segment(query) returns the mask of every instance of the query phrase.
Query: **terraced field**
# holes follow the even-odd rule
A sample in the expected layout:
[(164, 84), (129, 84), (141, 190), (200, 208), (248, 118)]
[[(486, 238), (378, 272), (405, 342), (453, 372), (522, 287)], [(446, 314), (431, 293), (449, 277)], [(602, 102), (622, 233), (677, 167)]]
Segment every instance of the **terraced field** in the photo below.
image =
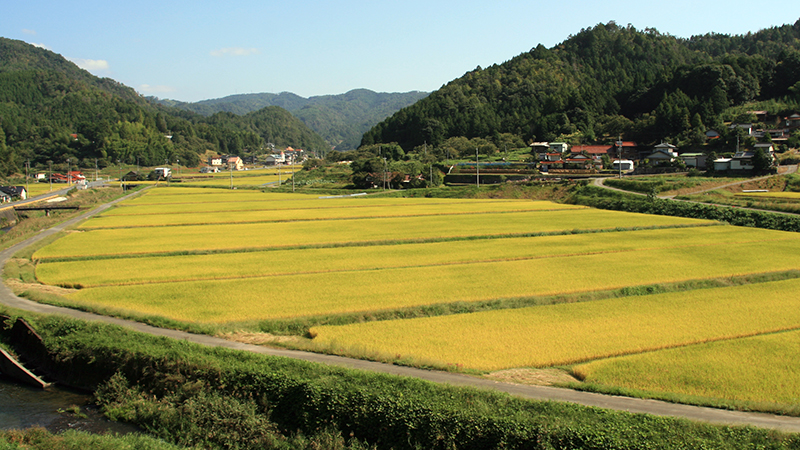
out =
[[(129, 314), (160, 316), (188, 323), (210, 323), (256, 331), (274, 321), (300, 320), (310, 324), (311, 344), (328, 351), (486, 371), (509, 368), (576, 365), (571, 371), (591, 382), (655, 392), (662, 388), (691, 395), (726, 395), (722, 391), (693, 394), (676, 380), (637, 384), (623, 377), (628, 367), (670, 364), (675, 352), (725, 342), (734, 347), (747, 339), (800, 329), (800, 305), (794, 292), (800, 287), (800, 236), (792, 233), (736, 227), (702, 220), (598, 210), (548, 202), (505, 200), (396, 199), (359, 197), (322, 199), (309, 196), (248, 191), (158, 187), (100, 215), (35, 253), (37, 279), (44, 284), (80, 288), (63, 299), (82, 307)], [(760, 402), (784, 403), (791, 392), (759, 397)], [(710, 356), (716, 349), (689, 353)], [(663, 294), (624, 296), (663, 290)]]

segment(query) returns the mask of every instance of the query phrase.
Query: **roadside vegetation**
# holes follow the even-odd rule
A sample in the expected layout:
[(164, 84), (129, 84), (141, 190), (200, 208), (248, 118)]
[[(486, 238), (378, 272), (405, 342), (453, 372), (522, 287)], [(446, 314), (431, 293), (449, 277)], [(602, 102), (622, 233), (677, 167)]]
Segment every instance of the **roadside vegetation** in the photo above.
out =
[(654, 442), (662, 449), (704, 448), (715, 449), (761, 448), (788, 449), (798, 446), (797, 436), (745, 427), (715, 426), (671, 418), (600, 410), (567, 404), (531, 401), (488, 391), (442, 385), (401, 377), (369, 373), (225, 349), (211, 349), (181, 341), (143, 335), (124, 328), (57, 317), (24, 314), (43, 339), (49, 354), (48, 369), (63, 376), (64, 382), (94, 390), (98, 403), (108, 417), (136, 424), (159, 439), (181, 446), (208, 448), (345, 449), (377, 448), (384, 449), (511, 448), (572, 449), (652, 448)]

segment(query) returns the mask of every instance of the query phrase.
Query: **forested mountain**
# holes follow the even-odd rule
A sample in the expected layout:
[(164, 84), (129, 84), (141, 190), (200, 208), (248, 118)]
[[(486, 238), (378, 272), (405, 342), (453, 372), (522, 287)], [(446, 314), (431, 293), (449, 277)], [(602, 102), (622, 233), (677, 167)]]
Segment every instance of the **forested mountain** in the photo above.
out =
[(137, 94), (134, 90), (108, 78), (98, 78), (81, 69), (58, 54), (18, 41), (0, 38), (0, 176), (18, 172), (28, 160), (32, 167), (47, 168), (52, 160), (54, 167), (70, 162), (85, 167), (94, 167), (95, 161), (102, 167), (120, 162), (156, 165), (178, 160), (185, 165), (197, 165), (205, 151), (235, 154), (243, 156), (264, 151), (267, 141), (282, 146), (322, 149), (325, 141), (287, 111), (277, 111), (273, 108), (241, 117), (207, 117), (181, 110), (152, 104)]
[(227, 112), (242, 115), (270, 106), (278, 106), (291, 112), (338, 150), (350, 150), (358, 147), (363, 133), (379, 122), (402, 108), (412, 104), (428, 95), (428, 93), (415, 91), (406, 93), (378, 93), (365, 89), (356, 89), (340, 95), (315, 96), (304, 98), (292, 93), (285, 92), (278, 94), (267, 93), (235, 95), (192, 103), (187, 103), (170, 100), (152, 99), (160, 104), (177, 107), (205, 115), (209, 115), (219, 112)]
[(451, 138), (520, 139), (526, 142), (562, 140), (573, 143), (611, 142), (619, 137), (646, 145), (666, 140), (683, 145), (702, 145), (707, 129), (723, 130), (723, 122), (742, 109), (735, 107), (750, 104), (775, 114), (790, 113), (800, 105), (800, 23), (791, 24), (741, 36), (711, 34), (683, 40), (648, 28), (643, 31), (610, 23), (583, 30), (550, 50), (541, 45), (502, 64), (476, 69), (449, 83), (423, 100), (401, 110), (364, 134), (362, 145), (397, 142), (408, 152), (423, 144), (439, 146)]

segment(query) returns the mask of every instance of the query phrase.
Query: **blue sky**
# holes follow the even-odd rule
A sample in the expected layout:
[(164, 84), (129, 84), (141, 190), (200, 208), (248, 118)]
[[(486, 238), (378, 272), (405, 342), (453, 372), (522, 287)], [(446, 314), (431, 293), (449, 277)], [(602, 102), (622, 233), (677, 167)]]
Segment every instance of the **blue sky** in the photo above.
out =
[(652, 2), (646, 0), (570, 1), (521, 1), (517, 0), (473, 1), (408, 0), (396, 2), (378, 0), (306, 1), (232, 1), (226, 2), (169, 0), (113, 1), (72, 1), (6, 0), (0, 20), (0, 36), (42, 46), (64, 56), (98, 76), (109, 77), (136, 89), (139, 93), (191, 102), (235, 94), (290, 91), (305, 97), (341, 93), (361, 87), (380, 92), (432, 91), (478, 66), (485, 67), (505, 61), (540, 44), (550, 48), (587, 27), (611, 21), (639, 29), (652, 28), (679, 38), (708, 33), (743, 34), (800, 20), (800, 2), (764, 4), (734, 0), (728, 1), (680, 0)]

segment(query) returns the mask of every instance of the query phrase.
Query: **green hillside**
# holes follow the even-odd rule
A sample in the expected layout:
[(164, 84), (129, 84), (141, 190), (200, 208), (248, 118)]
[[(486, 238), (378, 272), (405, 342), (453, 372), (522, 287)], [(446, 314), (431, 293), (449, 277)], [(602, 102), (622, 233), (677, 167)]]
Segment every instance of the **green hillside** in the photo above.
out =
[(328, 95), (305, 98), (292, 93), (285, 92), (277, 94), (267, 93), (233, 95), (222, 98), (206, 100), (194, 103), (188, 103), (171, 100), (151, 99), (160, 104), (177, 107), (208, 116), (218, 112), (227, 112), (239, 115), (244, 115), (268, 106), (278, 106), (289, 111), (338, 150), (351, 150), (358, 147), (363, 133), (382, 120), (404, 107), (408, 106), (425, 97), (429, 93), (415, 91), (406, 93), (378, 93), (365, 89), (356, 89), (340, 95)]
[(796, 112), (800, 105), (800, 26), (800, 21), (792, 25), (786, 25), (740, 36), (714, 34), (681, 39), (651, 29), (639, 30), (610, 23), (583, 30), (550, 50), (541, 45), (506, 62), (483, 69), (479, 67), (446, 85), (423, 100), (401, 110), (371, 129), (363, 136), (362, 145), (397, 142), (407, 151), (424, 144), (439, 146), (452, 137), (485, 138), (498, 143), (509, 134), (526, 142), (563, 140), (572, 143), (610, 142), (620, 137), (646, 145), (665, 140), (681, 145), (698, 146), (704, 143), (706, 130), (724, 131), (723, 122), (732, 120), (750, 108), (768, 111), (772, 115)]
[(32, 168), (47, 169), (52, 162), (54, 170), (65, 170), (68, 163), (82, 167), (106, 166), (118, 163), (138, 163), (149, 166), (178, 161), (188, 166), (196, 166), (206, 152), (235, 154), (245, 156), (262, 152), (268, 142), (281, 146), (323, 149), (324, 140), (287, 112), (268, 111), (253, 113), (252, 117), (207, 117), (181, 110), (150, 103), (130, 88), (108, 78), (98, 78), (81, 69), (58, 54), (18, 41), (0, 38), (0, 177), (21, 171), (27, 160)]

